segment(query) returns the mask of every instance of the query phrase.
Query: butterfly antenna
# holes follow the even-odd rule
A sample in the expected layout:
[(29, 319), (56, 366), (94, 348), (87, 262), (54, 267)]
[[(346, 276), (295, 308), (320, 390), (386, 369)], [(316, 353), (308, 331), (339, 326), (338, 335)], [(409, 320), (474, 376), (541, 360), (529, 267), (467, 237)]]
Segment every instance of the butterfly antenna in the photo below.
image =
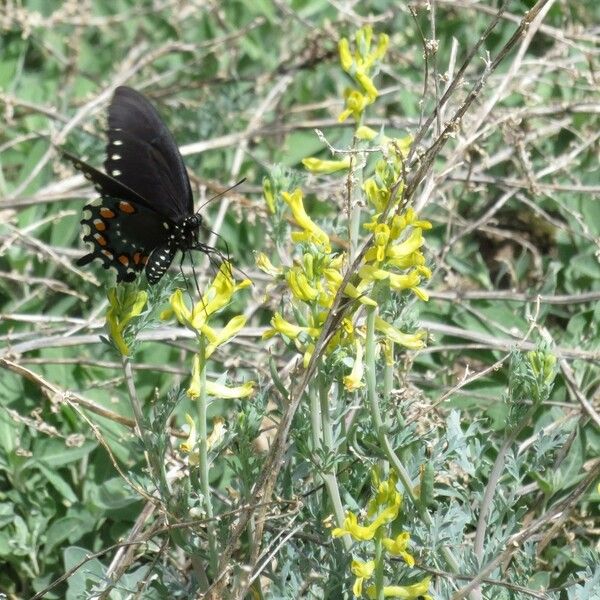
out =
[(210, 198), (200, 206), (196, 212), (197, 215), (206, 205), (215, 200), (225, 195), (232, 190), (239, 186), (245, 182), (246, 178), (242, 178), (241, 180), (214, 196)]

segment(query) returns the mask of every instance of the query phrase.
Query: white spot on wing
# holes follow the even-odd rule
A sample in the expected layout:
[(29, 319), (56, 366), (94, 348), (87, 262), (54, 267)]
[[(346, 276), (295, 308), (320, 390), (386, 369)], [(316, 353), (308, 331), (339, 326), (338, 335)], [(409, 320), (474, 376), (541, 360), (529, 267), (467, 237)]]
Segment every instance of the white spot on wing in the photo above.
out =
[(111, 157), (111, 159), (117, 161), (115, 160), (119, 160), (121, 159), (121, 155), (117, 154), (113, 154)]
[(113, 177), (117, 177), (121, 175), (123, 173), (119, 170), (115, 170), (117, 169), (113, 170), (111, 174), (112, 174)]
[(114, 140), (113, 143), (114, 146), (121, 146), (123, 143), (123, 141), (121, 140)]

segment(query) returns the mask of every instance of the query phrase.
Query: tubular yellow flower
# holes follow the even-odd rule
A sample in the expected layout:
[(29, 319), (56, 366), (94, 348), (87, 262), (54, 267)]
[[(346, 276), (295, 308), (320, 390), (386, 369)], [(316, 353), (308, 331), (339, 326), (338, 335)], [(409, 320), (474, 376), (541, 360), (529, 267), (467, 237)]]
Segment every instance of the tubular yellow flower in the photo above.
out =
[(372, 80), (363, 69), (358, 69), (355, 75), (357, 81), (367, 95), (369, 102), (369, 104), (375, 101), (379, 94)]
[(194, 400), (200, 397), (201, 389), (201, 374), (202, 366), (200, 356), (196, 354), (193, 359), (191, 381), (186, 392), (190, 399)]
[[(396, 258), (392, 258), (386, 257), (386, 265), (395, 267), (404, 270), (413, 267), (417, 267), (417, 272), (427, 278), (431, 277), (431, 272), (428, 268), (424, 267), (425, 259), (421, 252), (418, 251), (408, 255)], [(392, 247), (388, 247), (387, 255), (392, 251)]]
[(390, 238), (390, 228), (384, 223), (380, 223), (382, 224), (378, 224), (374, 231), (374, 239), (376, 251), (377, 261), (383, 261), (385, 255), (386, 247)]
[[(415, 228), (410, 234), (407, 239), (402, 242), (393, 244), (385, 255), (390, 258), (401, 258), (415, 252), (424, 244), (424, 240), (421, 228)], [(398, 237), (394, 235), (394, 231), (392, 228), (391, 235), (393, 238)]]
[(208, 325), (204, 325), (201, 330), (208, 340), (209, 342), (205, 351), (206, 359), (216, 350), (216, 348), (224, 344), (234, 337), (245, 325), (247, 318), (243, 315), (239, 315), (234, 317), (219, 331), (209, 327)]
[(290, 208), (295, 222), (306, 232), (310, 232), (312, 236), (330, 250), (329, 239), (328, 235), (313, 222), (306, 212), (303, 203), (302, 192), (300, 188), (296, 188), (292, 193), (282, 192), (283, 199)]
[(375, 569), (375, 560), (364, 562), (354, 559), (351, 564), (351, 571), (356, 577), (353, 587), (353, 592), (354, 596), (359, 597), (362, 595), (363, 582), (367, 579), (371, 578)]
[(140, 315), (147, 301), (147, 293), (144, 291), (135, 291), (128, 288), (122, 288), (118, 291), (117, 288), (110, 288), (107, 293), (109, 304), (109, 308), (106, 314), (106, 321), (110, 336), (120, 353), (125, 356), (129, 356), (129, 348), (124, 339), (123, 334), (127, 325), (131, 319)]
[(259, 269), (274, 278), (276, 278), (283, 275), (283, 269), (280, 267), (275, 267), (265, 253), (259, 252), (256, 258), (256, 264)]
[(383, 545), (390, 554), (402, 557), (403, 559), (409, 567), (413, 567), (415, 563), (414, 558), (411, 554), (407, 552), (407, 548), (410, 541), (410, 534), (407, 532), (402, 532), (393, 539), (389, 538), (383, 538)]
[(232, 399), (244, 398), (250, 396), (254, 393), (254, 388), (255, 382), (251, 381), (247, 382), (240, 386), (235, 387), (231, 387), (214, 382), (208, 381), (206, 383), (206, 390), (207, 394), (215, 398)]
[(412, 334), (403, 333), (390, 324), (385, 321), (380, 317), (376, 317), (375, 324), (376, 329), (392, 341), (410, 350), (418, 350), (424, 347), (425, 345), (424, 339), (426, 335), (426, 332), (422, 330)]
[(356, 129), (355, 133), (355, 137), (361, 140), (370, 141), (374, 140), (377, 136), (378, 132), (367, 126), (362, 125)]
[(362, 381), (364, 373), (363, 353), (363, 349), (362, 345), (358, 339), (355, 339), (356, 354), (354, 360), (354, 364), (351, 373), (343, 378), (343, 383), (346, 390), (352, 392), (365, 385)]
[(350, 169), (351, 163), (350, 155), (341, 160), (324, 160), (312, 157), (303, 159), (302, 163), (306, 169), (313, 173), (326, 174), (330, 174), (342, 170)]
[(418, 287), (411, 288), (411, 290), (421, 301), (427, 302), (429, 299), (428, 293), (424, 290), (423, 289)]
[(223, 439), (227, 429), (225, 425), (225, 420), (221, 417), (216, 417), (213, 421), (213, 429), (207, 439), (207, 447), (210, 448), (219, 443)]
[(311, 302), (319, 296), (319, 291), (310, 285), (306, 276), (302, 271), (297, 268), (292, 268), (286, 274), (286, 280), (293, 295), (300, 300), (306, 302)]
[[(368, 178), (363, 185), (363, 189), (369, 201), (378, 213), (381, 213), (385, 208), (388, 202), (390, 193), (389, 190), (379, 187), (374, 178)], [(370, 224), (366, 224), (365, 229), (371, 229)]]
[(344, 122), (348, 117), (352, 116), (356, 119), (358, 119), (366, 107), (370, 102), (369, 97), (364, 95), (358, 90), (349, 89), (344, 92), (346, 108), (338, 117), (338, 122)]
[[(405, 600), (415, 600), (426, 594), (426, 593), (429, 588), (431, 577), (426, 577), (420, 582), (406, 586), (385, 586), (383, 592), (385, 598), (399, 598)], [(370, 586), (366, 591), (368, 598), (372, 599), (376, 598), (375, 586)]]
[(300, 334), (305, 333), (314, 338), (318, 337), (319, 333), (319, 329), (295, 325), (283, 319), (280, 313), (276, 312), (273, 316), (270, 323), (274, 330), (269, 330), (263, 334), (263, 337), (271, 337), (277, 333), (282, 334), (291, 339), (296, 339)]
[(412, 269), (409, 273), (405, 274), (388, 273), (388, 278), (390, 283), (390, 287), (398, 291), (415, 288), (419, 285), (421, 278), (416, 270)]
[(334, 528), (331, 535), (335, 538), (348, 534), (352, 536), (356, 540), (368, 541), (372, 540), (379, 525), (375, 526), (372, 524), (369, 526), (362, 526), (358, 524), (358, 520), (356, 514), (351, 512), (347, 512), (344, 522), (341, 528)]
[(185, 415), (185, 419), (189, 426), (189, 433), (188, 437), (186, 441), (180, 444), (180, 451), (187, 453), (191, 453), (196, 443), (197, 434), (196, 433), (196, 426), (195, 422), (191, 416), (187, 412)]
[(341, 38), (338, 44), (338, 47), (340, 59), (340, 63), (344, 71), (349, 72), (351, 68), (353, 63), (353, 59), (350, 51), (349, 42), (347, 38)]
[[(202, 328), (206, 323), (209, 316), (228, 304), (235, 292), (251, 285), (251, 281), (246, 279), (236, 284), (232, 277), (230, 264), (226, 262), (220, 266), (219, 271), (200, 302), (196, 303), (191, 310), (187, 306), (181, 289), (177, 289), (170, 297), (170, 301), (172, 312), (180, 323), (200, 334)], [(170, 312), (164, 311), (162, 317), (170, 317)]]
[(271, 214), (274, 214), (276, 210), (275, 198), (272, 189), (272, 184), (270, 178), (264, 176), (263, 181), (263, 194), (269, 210)]

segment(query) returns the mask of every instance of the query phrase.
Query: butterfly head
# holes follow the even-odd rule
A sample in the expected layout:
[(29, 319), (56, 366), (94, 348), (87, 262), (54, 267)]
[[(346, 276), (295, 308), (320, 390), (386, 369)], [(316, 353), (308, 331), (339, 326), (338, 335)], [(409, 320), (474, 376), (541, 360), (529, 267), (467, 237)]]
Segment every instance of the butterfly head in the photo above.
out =
[(193, 249), (198, 244), (199, 238), (199, 230), (202, 224), (202, 216), (195, 214), (187, 216), (180, 225), (176, 226), (176, 231), (171, 234), (175, 239), (176, 244), (180, 249), (185, 250)]

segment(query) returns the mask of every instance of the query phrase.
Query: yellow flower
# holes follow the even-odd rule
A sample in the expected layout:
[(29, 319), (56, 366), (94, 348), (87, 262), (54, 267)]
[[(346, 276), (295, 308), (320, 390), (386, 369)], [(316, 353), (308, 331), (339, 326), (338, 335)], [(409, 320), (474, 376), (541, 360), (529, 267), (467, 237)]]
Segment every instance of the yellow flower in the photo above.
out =
[(378, 316), (375, 318), (375, 329), (383, 334), (392, 341), (402, 346), (411, 350), (417, 350), (422, 349), (425, 345), (424, 339), (426, 336), (426, 332), (422, 330), (412, 334), (407, 334), (402, 332)]
[(287, 321), (278, 312), (273, 315), (271, 320), (272, 330), (267, 330), (262, 337), (267, 339), (279, 333), (291, 339), (296, 339), (300, 334), (305, 333), (314, 338), (318, 337), (319, 333), (319, 328), (303, 327), (291, 323)]
[(225, 420), (221, 417), (216, 417), (213, 421), (213, 429), (207, 439), (207, 447), (210, 448), (219, 443), (223, 439), (227, 429), (225, 425)]
[(354, 559), (351, 564), (351, 571), (356, 577), (353, 587), (353, 595), (359, 598), (362, 594), (363, 583), (365, 579), (371, 578), (375, 568), (375, 560), (364, 562)]
[(271, 214), (275, 214), (276, 210), (275, 198), (272, 189), (272, 184), (270, 178), (264, 176), (263, 181), (263, 194), (269, 210)]
[(306, 169), (313, 173), (330, 174), (342, 170), (350, 169), (351, 163), (350, 155), (341, 160), (324, 160), (312, 157), (303, 159), (302, 162)]
[(407, 548), (410, 541), (410, 535), (408, 532), (404, 532), (397, 535), (395, 539), (387, 538), (383, 538), (383, 545), (390, 554), (402, 557), (403, 559), (409, 567), (413, 567), (415, 562), (413, 556), (407, 552)]
[(344, 71), (349, 72), (351, 68), (353, 63), (353, 59), (350, 51), (348, 39), (344, 38), (341, 38), (338, 44), (338, 48), (340, 57), (340, 62), (342, 67)]
[(362, 125), (356, 129), (355, 133), (355, 137), (361, 140), (371, 141), (377, 137), (378, 133), (370, 127)]
[(358, 339), (355, 339), (356, 354), (354, 360), (354, 364), (351, 373), (343, 378), (343, 382), (344, 386), (347, 391), (354, 391), (364, 386), (362, 379), (364, 374), (363, 351), (362, 345)]
[[(191, 310), (188, 308), (181, 289), (176, 290), (171, 296), (170, 301), (172, 310), (175, 316), (180, 323), (199, 333), (210, 315), (218, 311), (229, 303), (234, 293), (251, 285), (251, 281), (246, 279), (236, 284), (232, 276), (230, 263), (224, 262), (212, 283), (199, 302), (195, 304)], [(169, 315), (165, 312), (160, 316), (164, 318)]]
[(397, 491), (396, 487), (398, 476), (395, 470), (391, 470), (389, 477), (382, 482), (376, 469), (372, 473), (372, 478), (375, 489), (375, 495), (369, 502), (367, 506), (367, 512), (369, 516), (375, 515), (382, 506), (397, 506), (398, 511), (402, 501), (402, 495)]
[(310, 302), (316, 299), (319, 295), (319, 291), (310, 285), (306, 276), (299, 268), (291, 268), (286, 274), (286, 280), (293, 295), (300, 300), (306, 302)]
[(369, 104), (375, 101), (379, 94), (372, 80), (363, 69), (358, 69), (355, 75), (357, 81), (367, 95), (369, 100)]
[(357, 121), (368, 104), (370, 104), (370, 99), (357, 90), (349, 89), (344, 92), (346, 108), (338, 117), (338, 122), (344, 122), (348, 117), (353, 116)]
[[(253, 395), (255, 382), (251, 381), (246, 383), (241, 386), (231, 387), (218, 383), (206, 380), (206, 393), (211, 396), (216, 398), (231, 399), (242, 398)], [(195, 355), (193, 360), (192, 377), (190, 384), (187, 390), (187, 394), (190, 399), (194, 400), (199, 398), (202, 390), (201, 385), (201, 378), (202, 366), (199, 354)]]
[(377, 260), (378, 261), (383, 261), (385, 254), (386, 247), (390, 238), (390, 228), (384, 223), (382, 223), (377, 225), (374, 231), (374, 238)]
[(113, 287), (108, 290), (107, 295), (109, 302), (109, 308), (106, 314), (106, 321), (111, 338), (115, 344), (120, 353), (125, 356), (129, 356), (129, 348), (124, 339), (123, 334), (127, 325), (131, 319), (140, 315), (147, 301), (147, 293), (144, 291), (138, 291), (128, 287), (122, 287), (118, 289)]
[(202, 363), (198, 354), (195, 354), (193, 360), (191, 381), (186, 392), (190, 399), (196, 399), (200, 397), (201, 389), (201, 381)]
[(187, 413), (185, 415), (185, 419), (188, 424), (190, 428), (188, 437), (186, 441), (180, 444), (180, 451), (187, 453), (191, 453), (196, 443), (197, 434), (196, 433), (196, 426), (194, 421), (192, 417)]
[(372, 524), (368, 526), (362, 526), (358, 524), (357, 514), (348, 511), (346, 515), (344, 522), (341, 528), (334, 528), (331, 535), (335, 538), (348, 534), (352, 537), (357, 540), (367, 541), (372, 540), (379, 525), (375, 526)]
[(295, 221), (305, 232), (309, 232), (313, 238), (317, 240), (330, 252), (329, 236), (313, 222), (306, 212), (303, 203), (302, 192), (300, 188), (296, 188), (292, 193), (282, 192), (283, 199), (290, 208)]
[[(425, 595), (430, 586), (430, 577), (426, 577), (420, 582), (411, 585), (403, 586), (398, 585), (392, 586), (385, 586), (383, 592), (385, 598), (399, 598), (405, 600), (415, 600)], [(370, 586), (366, 591), (368, 598), (372, 599), (376, 599), (376, 591), (374, 586)]]
[(275, 267), (265, 253), (259, 252), (256, 258), (256, 264), (259, 269), (274, 278), (280, 277), (283, 273), (283, 269), (280, 267)]
[[(377, 212), (379, 213), (383, 211), (387, 205), (390, 194), (389, 190), (378, 186), (374, 178), (369, 178), (364, 182), (363, 187), (365, 194)], [(371, 229), (370, 224), (366, 224), (365, 229)]]
[(220, 330), (215, 330), (207, 325), (203, 325), (201, 330), (209, 342), (204, 353), (207, 359), (216, 349), (218, 347), (224, 344), (234, 337), (244, 326), (247, 320), (244, 315), (239, 315), (234, 317), (227, 323), (225, 327)]
[(232, 387), (214, 382), (208, 381), (206, 383), (206, 388), (207, 394), (215, 398), (228, 399), (236, 399), (248, 397), (254, 393), (255, 381), (249, 381), (239, 386)]

